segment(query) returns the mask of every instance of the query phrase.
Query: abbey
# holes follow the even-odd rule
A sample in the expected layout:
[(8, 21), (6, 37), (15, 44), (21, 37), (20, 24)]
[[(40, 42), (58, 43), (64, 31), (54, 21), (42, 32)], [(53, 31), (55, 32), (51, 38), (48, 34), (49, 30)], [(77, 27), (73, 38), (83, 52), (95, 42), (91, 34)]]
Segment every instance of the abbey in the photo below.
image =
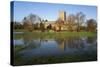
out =
[[(77, 24), (74, 21), (72, 21), (74, 19), (74, 17), (68, 17), (68, 15), (67, 16), (65, 11), (59, 11), (59, 13), (58, 13), (58, 19), (54, 21), (47, 21), (47, 22), (44, 22), (44, 25), (45, 25), (45, 29), (47, 29), (47, 27), (50, 25), (52, 26), (52, 30), (59, 31), (60, 30), (60, 31), (69, 31), (70, 30), (70, 31), (75, 31), (77, 29)], [(71, 26), (71, 29), (70, 29)], [(71, 22), (72, 21), (72, 22)]]

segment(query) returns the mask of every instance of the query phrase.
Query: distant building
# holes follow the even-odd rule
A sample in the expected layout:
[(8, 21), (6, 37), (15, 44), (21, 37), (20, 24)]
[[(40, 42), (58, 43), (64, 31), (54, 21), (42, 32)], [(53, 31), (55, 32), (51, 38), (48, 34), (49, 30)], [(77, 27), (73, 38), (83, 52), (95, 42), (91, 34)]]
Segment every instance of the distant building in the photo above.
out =
[(75, 23), (68, 23), (67, 18), (68, 20), (68, 16), (67, 16), (65, 11), (59, 11), (58, 15), (58, 19), (57, 19), (54, 21), (41, 21), (41, 18), (39, 16), (32, 14), (28, 15), (30, 16), (25, 17), (23, 21), (24, 25), (25, 28), (31, 31), (32, 30), (35, 28), (40, 28), (40, 23), (42, 22), (44, 25), (44, 29), (48, 31), (48, 30), (57, 31), (75, 31), (77, 28), (77, 24)]
[[(60, 27), (59, 28), (59, 23), (60, 22), (56, 23), (58, 21), (46, 21), (48, 22), (44, 22), (45, 28), (46, 30), (48, 26), (51, 25), (52, 26), (52, 30), (58, 31), (61, 30), (68, 30), (68, 29), (64, 23), (60, 25), (62, 26)], [(60, 20), (64, 22), (66, 22), (66, 12), (64, 11), (59, 11), (58, 15), (59, 13), (58, 18), (58, 20)]]
[(44, 22), (44, 26), (46, 30), (47, 28), (51, 23), (52, 27), (52, 29), (55, 25), (55, 21), (46, 21), (48, 22)]
[(64, 11), (59, 11), (59, 19), (64, 20), (62, 21), (66, 21), (66, 12)]

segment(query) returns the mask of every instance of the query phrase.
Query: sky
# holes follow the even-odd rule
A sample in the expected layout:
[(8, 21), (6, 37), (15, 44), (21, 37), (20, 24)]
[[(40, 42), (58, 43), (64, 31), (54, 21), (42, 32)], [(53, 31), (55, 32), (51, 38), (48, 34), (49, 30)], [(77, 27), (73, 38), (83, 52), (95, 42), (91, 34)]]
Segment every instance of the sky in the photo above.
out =
[(92, 18), (96, 20), (97, 20), (97, 7), (95, 6), (91, 6), (81, 5), (77, 5), (65, 4), (61, 4), (47, 3), (32, 2), (17, 1), (12, 2), (15, 4), (13, 6), (12, 4), (10, 5), (14, 7), (10, 7), (13, 8), (13, 11), (11, 9), (11, 15), (13, 13), (13, 21), (16, 21), (21, 22), (25, 16), (28, 16), (30, 14), (35, 14), (39, 16), (40, 18), (45, 20), (46, 19), (50, 21), (54, 21), (57, 20), (59, 11), (65, 11), (67, 16), (71, 14), (74, 14), (75, 15), (79, 12), (84, 12), (82, 13), (86, 15), (86, 19), (91, 19)]

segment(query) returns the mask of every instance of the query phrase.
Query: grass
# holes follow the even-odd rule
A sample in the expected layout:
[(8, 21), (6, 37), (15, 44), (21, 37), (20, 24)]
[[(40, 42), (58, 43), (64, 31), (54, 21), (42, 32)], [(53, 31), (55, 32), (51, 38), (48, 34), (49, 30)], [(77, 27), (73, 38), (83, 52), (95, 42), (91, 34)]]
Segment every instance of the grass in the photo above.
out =
[(96, 53), (92, 54), (85, 54), (87, 53), (81, 55), (81, 54), (74, 55), (70, 55), (56, 56), (40, 56), (42, 57), (38, 56), (30, 58), (27, 58), (27, 59), (23, 57), (19, 56), (18, 55), (15, 59), (14, 57), (15, 61), (15, 63), (13, 64), (18, 65), (26, 65), (39, 64), (46, 64), (50, 63), (48, 64), (55, 63), (63, 63), (68, 62), (66, 63), (71, 62), (78, 62), (82, 61), (80, 62), (85, 61), (96, 61), (97, 59), (97, 54)]
[(13, 32), (25, 32), (27, 30), (21, 29), (15, 29), (17, 30), (13, 29)]
[(13, 47), (15, 48), (14, 49), (15, 53), (20, 51), (21, 50), (25, 48), (25, 46), (21, 45), (17, 45)]
[(90, 32), (26, 32), (23, 34), (15, 34), (13, 35), (14, 39), (17, 39), (25, 37), (29, 38), (29, 37), (37, 39), (38, 38), (42, 38), (40, 39), (45, 38), (51, 39), (50, 38), (52, 39), (53, 38), (60, 38), (73, 37), (82, 37), (86, 36), (91, 37), (92, 36), (96, 36), (96, 33)]

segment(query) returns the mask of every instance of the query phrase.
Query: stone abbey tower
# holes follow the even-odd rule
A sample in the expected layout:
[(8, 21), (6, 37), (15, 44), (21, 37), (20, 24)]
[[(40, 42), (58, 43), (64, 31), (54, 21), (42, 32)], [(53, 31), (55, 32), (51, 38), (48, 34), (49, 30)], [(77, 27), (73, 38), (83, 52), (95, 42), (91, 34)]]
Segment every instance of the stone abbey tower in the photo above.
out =
[(66, 12), (64, 11), (59, 11), (59, 19), (64, 20), (62, 21), (66, 21)]

